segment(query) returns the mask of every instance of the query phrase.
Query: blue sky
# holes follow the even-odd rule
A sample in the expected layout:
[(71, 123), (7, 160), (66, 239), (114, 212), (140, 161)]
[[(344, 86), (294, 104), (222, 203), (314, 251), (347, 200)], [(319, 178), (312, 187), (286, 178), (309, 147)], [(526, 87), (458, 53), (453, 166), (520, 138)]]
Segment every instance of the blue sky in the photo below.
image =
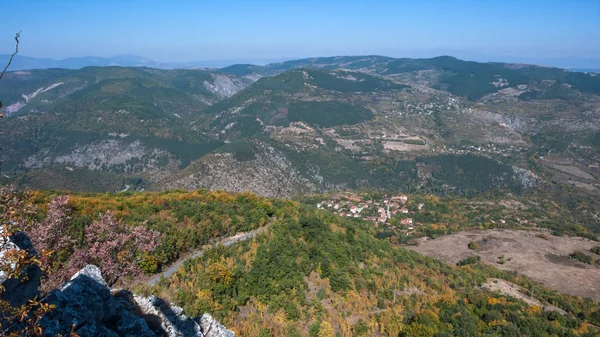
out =
[(600, 0), (545, 0), (495, 1), (491, 0), (385, 1), (324, 0), (318, 1), (255, 0), (229, 1), (77, 0), (1, 0), (0, 5), (0, 53), (9, 53), (13, 50), (12, 37), (16, 31), (23, 30), (21, 55), (38, 57), (62, 58), (76, 56), (112, 56), (122, 54), (133, 54), (167, 62), (220, 59), (300, 57), (363, 54), (382, 54), (392, 56), (423, 57), (445, 54), (460, 56), (477, 55), (489, 57), (516, 56), (534, 58), (552, 58), (575, 57), (600, 58)]

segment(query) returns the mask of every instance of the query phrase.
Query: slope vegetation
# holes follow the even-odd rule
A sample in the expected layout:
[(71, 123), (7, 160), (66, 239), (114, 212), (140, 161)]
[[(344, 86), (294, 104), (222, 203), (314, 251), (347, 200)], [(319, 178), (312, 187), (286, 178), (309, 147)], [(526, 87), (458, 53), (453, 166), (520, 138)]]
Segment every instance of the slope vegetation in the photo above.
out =
[[(575, 334), (592, 336), (598, 332), (588, 323), (598, 323), (598, 304), (559, 294), (520, 278), (480, 264), (463, 267), (453, 267), (406, 250), (392, 247), (388, 242), (374, 238), (374, 233), (359, 221), (345, 220), (288, 204), (283, 218), (279, 219), (271, 230), (253, 241), (226, 248), (216, 248), (194, 261), (185, 264), (173, 278), (161, 282), (154, 292), (165, 296), (192, 313), (206, 311), (214, 312), (228, 326), (244, 336), (359, 335), (377, 334), (415, 336), (449, 335), (462, 336), (497, 335), (508, 336), (532, 335), (541, 336)], [(498, 293), (492, 293), (480, 287), (488, 277), (502, 278), (534, 290), (541, 301), (550, 301), (570, 312), (566, 317)], [(587, 323), (579, 321), (583, 316)]]

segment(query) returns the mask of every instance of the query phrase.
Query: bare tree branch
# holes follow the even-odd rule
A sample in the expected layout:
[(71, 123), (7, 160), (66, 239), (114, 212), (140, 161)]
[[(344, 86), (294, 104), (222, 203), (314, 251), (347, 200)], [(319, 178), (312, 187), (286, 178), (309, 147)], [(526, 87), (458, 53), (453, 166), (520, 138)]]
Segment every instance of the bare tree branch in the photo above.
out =
[(15, 38), (16, 43), (15, 52), (11, 55), (9, 60), (7, 64), (0, 75), (0, 81), (4, 75), (6, 71), (10, 65), (15, 55), (18, 53), (19, 49), (19, 41), (20, 35), (22, 31), (17, 32)]
[[(15, 55), (18, 53), (19, 49), (19, 41), (20, 35), (22, 31), (18, 31), (20, 32), (16, 33), (15, 38), (16, 43), (15, 52), (11, 55), (7, 64), (3, 70), (0, 74), (0, 80), (1, 80), (12, 61)], [(1, 100), (0, 103), (0, 118), (3, 118), (4, 116), (2, 113), (3, 104)], [(0, 169), (3, 162), (3, 161), (4, 160), (0, 159)], [(4, 173), (2, 176), (7, 177)], [(2, 133), (4, 132), (0, 133), (0, 134), (4, 134)], [(2, 148), (0, 148), (1, 152)]]
[[(15, 55), (18, 53), (19, 49), (19, 38), (22, 31), (18, 31), (20, 32), (16, 33), (15, 38), (16, 43), (15, 52), (11, 55), (7, 64), (3, 70), (0, 74), (0, 80), (1, 80), (12, 61)], [(4, 117), (1, 110), (2, 110), (3, 104), (1, 100), (0, 103), (0, 118)]]

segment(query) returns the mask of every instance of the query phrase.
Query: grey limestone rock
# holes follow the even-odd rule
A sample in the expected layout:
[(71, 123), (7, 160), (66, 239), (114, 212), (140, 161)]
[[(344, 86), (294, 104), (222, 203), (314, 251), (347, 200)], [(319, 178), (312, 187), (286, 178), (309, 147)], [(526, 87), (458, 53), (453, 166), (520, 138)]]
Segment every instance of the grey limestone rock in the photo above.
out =
[[(8, 301), (13, 306), (20, 306), (35, 298), (39, 294), (38, 289), (40, 284), (41, 270), (38, 265), (29, 265), (24, 271), (22, 276), (18, 278), (12, 278), (6, 279), (5, 275), (0, 275), (0, 282), (4, 288), (4, 290), (0, 296), (4, 300)], [(27, 250), (31, 253), (36, 254), (32, 244), (26, 234), (22, 232), (17, 232), (9, 237), (7, 242), (2, 245), (5, 247), (9, 247), (21, 250)], [(8, 238), (1, 236), (0, 240), (5, 240)], [(0, 253), (0, 259), (4, 254)]]
[[(234, 333), (223, 326), (207, 314), (196, 318), (186, 317), (182, 308), (174, 306), (155, 296), (143, 297), (121, 289), (110, 289), (102, 276), (99, 267), (92, 265), (87, 265), (77, 273), (59, 289), (55, 289), (47, 295), (44, 301), (56, 307), (45, 315), (40, 321), (44, 337), (63, 335), (68, 336), (72, 330), (82, 337), (111, 337), (115, 336), (142, 337), (160, 336), (177, 337), (235, 337)], [(41, 271), (37, 265), (32, 265), (25, 270), (22, 278), (2, 278), (0, 274), (0, 281), (6, 290), (0, 296), (14, 306), (21, 305), (39, 295)], [(24, 233), (19, 232), (8, 238), (3, 247), (31, 250), (35, 254), (31, 243)], [(11, 322), (3, 322), (11, 329), (20, 329)], [(0, 335), (8, 331), (0, 329)]]
[(75, 332), (82, 337), (103, 336), (136, 336), (144, 337), (157, 336), (180, 337), (235, 337), (234, 333), (223, 326), (207, 314), (195, 319), (185, 316), (182, 308), (175, 306), (155, 296), (143, 297), (122, 289), (115, 289), (111, 291), (102, 277), (99, 268), (93, 265), (88, 265), (77, 273), (61, 289), (53, 290), (46, 300), (57, 308), (45, 316), (41, 323), (44, 330), (44, 336), (67, 335), (73, 326)]

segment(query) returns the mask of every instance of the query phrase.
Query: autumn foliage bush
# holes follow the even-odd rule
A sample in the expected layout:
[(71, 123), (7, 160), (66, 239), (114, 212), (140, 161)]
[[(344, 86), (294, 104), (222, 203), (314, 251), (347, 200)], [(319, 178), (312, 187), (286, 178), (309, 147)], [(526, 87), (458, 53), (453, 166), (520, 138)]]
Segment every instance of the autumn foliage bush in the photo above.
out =
[(468, 248), (472, 250), (476, 250), (479, 249), (479, 244), (475, 241), (470, 241), (468, 245)]
[[(31, 336), (40, 336), (43, 332), (37, 322), (54, 307), (44, 302), (44, 294), (60, 286), (79, 270), (88, 264), (94, 264), (100, 267), (103, 277), (110, 286), (123, 277), (137, 277), (145, 271), (155, 271), (158, 263), (151, 255), (159, 244), (162, 236), (159, 232), (146, 229), (143, 224), (139, 226), (129, 226), (120, 221), (109, 211), (101, 214), (99, 218), (81, 230), (81, 235), (73, 231), (72, 220), (73, 206), (67, 196), (59, 196), (52, 199), (46, 206), (45, 216), (40, 218), (39, 209), (31, 203), (32, 194), (15, 189), (1, 187), (0, 192), (0, 257), (0, 280), (12, 278), (28, 281), (26, 270), (33, 265), (38, 265), (43, 271), (40, 297), (32, 299), (28, 303), (16, 307), (4, 300), (0, 300), (0, 335)], [(19, 249), (8, 238), (22, 230), (27, 234), (34, 246), (35, 250)], [(10, 329), (18, 325), (18, 332)], [(0, 285), (0, 296), (5, 291)]]
[[(0, 192), (0, 280), (15, 279), (25, 282), (27, 280), (27, 269), (35, 265), (42, 266), (42, 259), (47, 257), (46, 252), (40, 250), (38, 255), (33, 250), (20, 249), (9, 239), (19, 232), (21, 227), (27, 226), (37, 209), (27, 202), (28, 194), (12, 187), (8, 188), (1, 187)], [(42, 332), (39, 321), (46, 313), (53, 309), (53, 306), (41, 302), (39, 298), (34, 298), (21, 305), (13, 305), (4, 299), (5, 287), (0, 285), (0, 332), (0, 336), (39, 336)]]
[(43, 262), (48, 271), (42, 288), (47, 291), (58, 287), (81, 268), (88, 264), (94, 264), (100, 267), (103, 277), (110, 286), (123, 276), (137, 277), (145, 271), (154, 272), (157, 268), (157, 261), (150, 255), (160, 243), (161, 233), (146, 229), (143, 224), (132, 228), (117, 220), (112, 212), (107, 211), (89, 225), (85, 226), (79, 238), (74, 237), (70, 221), (73, 208), (67, 196), (60, 196), (53, 199), (47, 206), (47, 213), (44, 220), (30, 225), (29, 235), (37, 250), (53, 251), (54, 258)]

